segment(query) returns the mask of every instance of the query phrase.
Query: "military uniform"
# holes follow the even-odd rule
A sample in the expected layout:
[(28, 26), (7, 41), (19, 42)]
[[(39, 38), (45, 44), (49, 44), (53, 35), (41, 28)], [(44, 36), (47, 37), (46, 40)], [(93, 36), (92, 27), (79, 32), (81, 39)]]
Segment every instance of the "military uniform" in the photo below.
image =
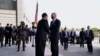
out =
[(25, 27), (19, 26), (18, 29), (17, 34), (17, 38), (18, 44), (17, 42), (18, 46), (18, 50), (17, 51), (21, 50), (20, 49), (20, 45), (22, 40), (22, 47), (24, 52), (25, 50), (25, 39), (26, 31)]
[(1, 47), (3, 47), (3, 43), (4, 31), (3, 27), (0, 27), (0, 39)]

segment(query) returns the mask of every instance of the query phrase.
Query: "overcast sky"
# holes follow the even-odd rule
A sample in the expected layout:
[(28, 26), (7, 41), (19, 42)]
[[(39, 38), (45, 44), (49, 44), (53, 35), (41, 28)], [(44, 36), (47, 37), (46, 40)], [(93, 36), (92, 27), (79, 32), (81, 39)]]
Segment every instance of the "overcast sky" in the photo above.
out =
[(35, 15), (36, 5), (37, 1), (38, 1), (39, 7), (39, 11), (38, 20), (42, 19), (41, 18), (41, 14), (44, 12), (47, 12), (49, 16), (49, 23), (51, 20), (51, 14), (52, 12), (56, 12), (57, 14), (57, 18), (61, 20), (61, 26), (63, 27), (67, 26), (69, 28), (75, 27), (76, 28), (87, 27), (85, 26), (90, 25), (92, 27), (96, 27), (100, 28), (100, 0), (28, 0), (24, 0), (24, 7), (27, 13), (27, 16), (31, 19), (29, 20), (34, 21), (34, 15), (35, 17), (34, 13)]

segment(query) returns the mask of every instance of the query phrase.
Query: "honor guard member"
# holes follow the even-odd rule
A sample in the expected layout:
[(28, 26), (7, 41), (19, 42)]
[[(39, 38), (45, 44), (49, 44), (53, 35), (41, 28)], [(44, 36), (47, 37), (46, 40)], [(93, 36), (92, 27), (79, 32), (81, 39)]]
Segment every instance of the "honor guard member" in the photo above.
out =
[(22, 47), (24, 52), (25, 50), (25, 36), (26, 34), (25, 23), (22, 21), (20, 25), (19, 27), (18, 25), (18, 32), (17, 30), (18, 37), (17, 42), (18, 40), (18, 47), (17, 51), (21, 50), (20, 49), (21, 42), (22, 40)]
[(1, 22), (0, 25), (0, 39), (1, 47), (3, 47), (3, 43), (4, 31), (3, 27), (1, 26)]

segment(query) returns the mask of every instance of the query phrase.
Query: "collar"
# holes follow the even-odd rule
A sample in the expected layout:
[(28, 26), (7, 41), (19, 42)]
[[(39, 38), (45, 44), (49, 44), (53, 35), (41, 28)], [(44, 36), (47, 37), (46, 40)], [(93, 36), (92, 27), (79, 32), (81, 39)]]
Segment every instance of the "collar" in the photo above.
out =
[(53, 22), (57, 20), (58, 19), (54, 19), (52, 20)]

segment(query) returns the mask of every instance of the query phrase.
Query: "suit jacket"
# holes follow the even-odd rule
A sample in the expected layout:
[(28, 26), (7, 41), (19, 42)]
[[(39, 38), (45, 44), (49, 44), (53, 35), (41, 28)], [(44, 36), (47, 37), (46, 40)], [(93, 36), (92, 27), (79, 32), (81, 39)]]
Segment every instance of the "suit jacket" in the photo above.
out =
[(64, 38), (68, 38), (69, 36), (69, 32), (67, 32), (67, 37), (66, 37), (66, 33), (65, 30), (62, 34), (63, 38)]
[(80, 31), (80, 37), (81, 39), (85, 39), (85, 32), (84, 31)]
[(70, 37), (76, 37), (76, 32), (74, 30), (74, 35), (72, 35), (72, 31), (71, 30)]
[(56, 19), (55, 22), (51, 21), (50, 28), (51, 33), (50, 34), (50, 38), (54, 38), (52, 39), (56, 38), (59, 38), (59, 33), (60, 23), (61, 25), (60, 20)]
[(63, 36), (62, 35), (63, 31), (61, 32), (59, 32), (59, 38), (62, 42), (63, 40)]
[(36, 40), (46, 40), (47, 35), (49, 32), (49, 28), (48, 21), (43, 19), (39, 21), (37, 28), (36, 36)]
[(87, 37), (87, 30), (86, 32), (86, 36), (85, 34), (86, 38), (90, 38), (88, 39), (93, 40), (94, 38), (94, 34), (92, 30), (89, 30), (89, 37)]

